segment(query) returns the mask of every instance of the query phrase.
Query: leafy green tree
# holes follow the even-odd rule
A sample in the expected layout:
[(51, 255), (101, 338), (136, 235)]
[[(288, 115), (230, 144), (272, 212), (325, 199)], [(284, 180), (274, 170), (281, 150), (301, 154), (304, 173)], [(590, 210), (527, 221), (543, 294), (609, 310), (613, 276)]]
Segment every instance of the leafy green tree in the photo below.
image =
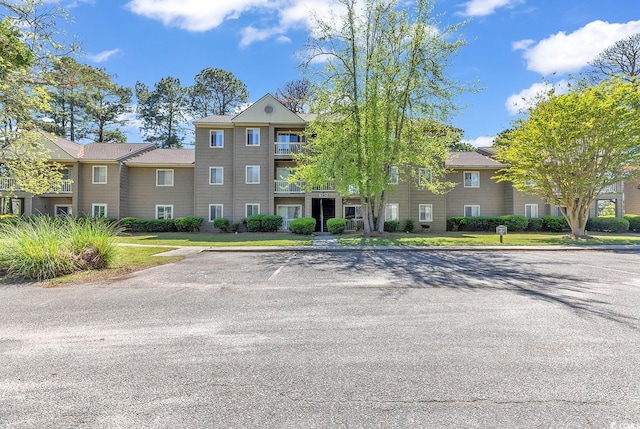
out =
[[(309, 55), (303, 64), (312, 77), (312, 111), (320, 113), (308, 126), (308, 142), (306, 152), (297, 157), (298, 164), (292, 180), (304, 180), (309, 186), (334, 181), (337, 190), (345, 195), (357, 189), (361, 199), (365, 234), (375, 230), (383, 232), (387, 195), (395, 189), (390, 180), (396, 172), (402, 177), (416, 176), (420, 167), (431, 170), (433, 181), (423, 181), (423, 186), (435, 193), (446, 192), (452, 184), (444, 182), (444, 161), (447, 155), (447, 138), (429, 133), (433, 123), (446, 123), (455, 107), (453, 97), (465, 88), (447, 77), (445, 72), (450, 58), (465, 43), (454, 36), (458, 25), (436, 30), (432, 2), (428, 0), (415, 0), (413, 10), (400, 8), (408, 3), (394, 0), (339, 0), (343, 12), (328, 21), (317, 18), (311, 32), (314, 36), (308, 47)], [(325, 65), (319, 69), (313, 67), (319, 63)]]
[(86, 114), (88, 126), (88, 137), (97, 142), (110, 142), (119, 143), (126, 142), (126, 136), (119, 128), (111, 129), (111, 127), (119, 125), (122, 126), (129, 122), (125, 119), (125, 115), (131, 111), (132, 89), (127, 87), (120, 86), (111, 81), (111, 77), (103, 72), (103, 78), (100, 85), (98, 85), (88, 91), (84, 108)]
[(194, 85), (188, 89), (189, 101), (191, 113), (195, 118), (200, 118), (212, 115), (224, 115), (229, 114), (240, 108), (243, 104), (247, 102), (249, 95), (245, 84), (241, 81), (232, 73), (218, 68), (206, 68), (196, 75)]
[(49, 162), (49, 155), (43, 141), (49, 137), (35, 130), (35, 115), (47, 107), (49, 101), (45, 84), (44, 73), (55, 56), (75, 49), (73, 45), (68, 46), (60, 42), (58, 30), (60, 19), (64, 19), (64, 11), (41, 0), (24, 0), (20, 1), (0, 1), (0, 32), (2, 36), (2, 50), (0, 50), (0, 127), (0, 175), (5, 178), (8, 189), (5, 195), (9, 195), (18, 188), (34, 194), (52, 191), (62, 184), (62, 175), (57, 164)]
[(137, 117), (142, 120), (141, 132), (145, 135), (145, 141), (152, 142), (163, 148), (182, 148), (183, 134), (182, 124), (186, 121), (186, 117), (189, 106), (188, 102), (187, 91), (180, 83), (179, 79), (167, 76), (156, 83), (153, 90), (149, 90), (148, 86), (140, 82), (136, 82), (135, 91), (138, 100), (137, 111)]
[(511, 181), (516, 189), (531, 194), (539, 195), (549, 204), (559, 206), (571, 229), (571, 235), (575, 238), (584, 237), (590, 206), (605, 187), (639, 175), (640, 147), (640, 94), (632, 84), (619, 79), (611, 79), (590, 87), (583, 81), (571, 87), (567, 94), (558, 95), (552, 90), (538, 101), (530, 110), (527, 117), (516, 121), (512, 130), (505, 131), (498, 139), (496, 158), (507, 165), (496, 178), (500, 181)]

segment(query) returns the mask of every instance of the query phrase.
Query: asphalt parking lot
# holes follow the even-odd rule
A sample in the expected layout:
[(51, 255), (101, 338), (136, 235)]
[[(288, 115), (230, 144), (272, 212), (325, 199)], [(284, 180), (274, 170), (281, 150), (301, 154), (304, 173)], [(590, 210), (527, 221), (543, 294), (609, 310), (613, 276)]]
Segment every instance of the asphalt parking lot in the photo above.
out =
[(198, 427), (381, 428), (433, 427), (444, 428), (640, 428), (640, 254), (631, 252), (533, 252), (337, 252), (201, 253), (179, 262), (103, 282), (46, 289), (32, 284), (0, 284), (0, 428), (194, 428)]

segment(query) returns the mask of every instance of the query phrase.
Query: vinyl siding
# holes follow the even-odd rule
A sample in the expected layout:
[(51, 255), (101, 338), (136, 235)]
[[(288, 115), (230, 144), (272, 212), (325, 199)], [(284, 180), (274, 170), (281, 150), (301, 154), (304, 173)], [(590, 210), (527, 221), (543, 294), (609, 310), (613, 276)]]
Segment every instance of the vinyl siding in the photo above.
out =
[(192, 167), (161, 167), (163, 169), (169, 168), (174, 170), (174, 186), (156, 186), (156, 169), (159, 167), (149, 167), (129, 167), (129, 187), (128, 212), (130, 216), (142, 219), (155, 219), (155, 206), (160, 204), (165, 205), (173, 205), (173, 217), (194, 216), (193, 180), (194, 172)]
[[(454, 216), (464, 216), (464, 205), (480, 205), (480, 216), (497, 216), (505, 214), (504, 187), (504, 183), (498, 183), (491, 178), (496, 174), (496, 169), (484, 170), (476, 168), (469, 168), (462, 170), (456, 170), (451, 173), (447, 174), (447, 181), (453, 182), (457, 184), (446, 196), (446, 214), (447, 218)], [(480, 171), (480, 187), (476, 188), (465, 188), (463, 185), (463, 173), (466, 171)]]
[[(233, 199), (233, 221), (237, 221), (245, 217), (245, 204), (250, 203), (260, 204), (261, 214), (271, 214), (273, 210), (272, 204), (273, 198), (273, 161), (269, 154), (272, 150), (270, 127), (261, 127), (249, 125), (236, 127), (234, 134), (234, 167), (233, 184), (234, 188)], [(246, 184), (246, 166), (260, 166), (260, 184)], [(246, 140), (247, 128), (260, 128), (260, 146), (246, 146)]]
[[(75, 186), (77, 186), (78, 198), (76, 215), (91, 216), (92, 204), (98, 203), (107, 204), (108, 216), (115, 215), (119, 212), (120, 194), (120, 165), (115, 163), (98, 163), (83, 163), (79, 164), (78, 174)], [(107, 184), (93, 184), (93, 166), (107, 166)]]

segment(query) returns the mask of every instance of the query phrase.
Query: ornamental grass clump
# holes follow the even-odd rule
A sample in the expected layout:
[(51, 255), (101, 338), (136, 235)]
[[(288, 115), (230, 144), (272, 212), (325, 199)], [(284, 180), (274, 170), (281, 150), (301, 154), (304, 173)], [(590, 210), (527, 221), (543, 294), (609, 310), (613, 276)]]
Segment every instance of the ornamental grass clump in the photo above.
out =
[(38, 216), (0, 225), (0, 270), (13, 277), (40, 280), (52, 278), (82, 270), (104, 268), (111, 262), (115, 255), (115, 248), (110, 239), (118, 233), (120, 227), (100, 220), (84, 218), (58, 218), (54, 219), (42, 216)]

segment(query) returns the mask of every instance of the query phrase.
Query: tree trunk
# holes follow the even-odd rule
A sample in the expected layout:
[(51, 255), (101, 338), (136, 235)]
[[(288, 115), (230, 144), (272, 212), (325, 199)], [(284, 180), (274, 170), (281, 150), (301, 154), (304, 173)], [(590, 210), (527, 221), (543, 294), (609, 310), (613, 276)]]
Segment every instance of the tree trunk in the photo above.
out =
[(567, 210), (565, 216), (571, 230), (571, 237), (574, 239), (586, 238), (587, 236), (585, 232), (586, 224), (588, 219), (589, 207), (590, 204), (582, 203), (577, 203), (572, 206), (567, 206)]

